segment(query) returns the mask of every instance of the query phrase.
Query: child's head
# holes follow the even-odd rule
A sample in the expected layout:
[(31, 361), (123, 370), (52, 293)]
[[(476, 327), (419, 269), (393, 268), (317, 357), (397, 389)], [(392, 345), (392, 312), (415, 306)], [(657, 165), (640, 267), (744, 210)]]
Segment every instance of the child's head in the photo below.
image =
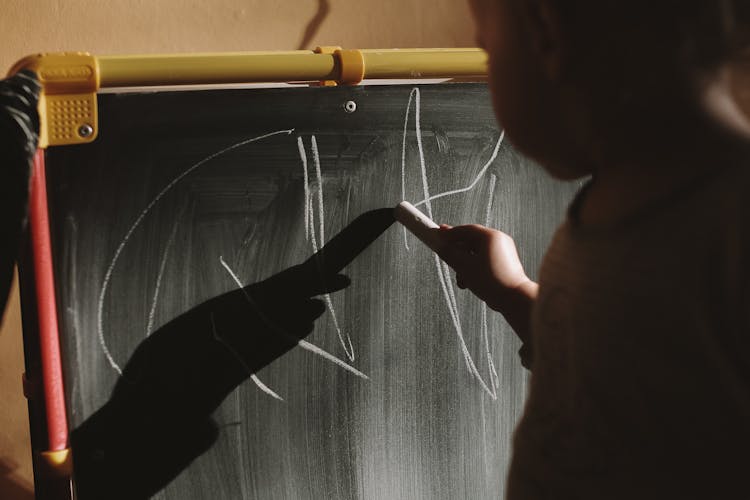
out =
[(673, 112), (698, 99), (702, 85), (713, 78), (724, 64), (738, 56), (750, 45), (750, 3), (746, 0), (470, 0), (477, 24), (479, 41), (490, 55), (490, 82), (497, 116), (513, 142), (525, 153), (537, 159), (555, 175), (566, 178), (578, 177), (596, 170), (597, 165), (643, 138), (649, 125), (667, 126), (674, 117)]

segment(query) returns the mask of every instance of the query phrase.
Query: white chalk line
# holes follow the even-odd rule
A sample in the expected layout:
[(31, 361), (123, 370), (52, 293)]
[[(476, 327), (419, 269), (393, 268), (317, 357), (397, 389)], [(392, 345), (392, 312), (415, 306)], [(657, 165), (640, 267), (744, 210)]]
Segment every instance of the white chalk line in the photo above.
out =
[(325, 219), (324, 215), (323, 192), (322, 174), (320, 161), (320, 157), (317, 144), (316, 135), (311, 135), (311, 148), (312, 150), (318, 189), (317, 191), (318, 205), (318, 215), (319, 235), (319, 239), (321, 247), (325, 244), (325, 234), (324, 225)]
[[(447, 288), (449, 280), (449, 277), (445, 276), (439, 259), (436, 254), (434, 257), (438, 272), (438, 277), (445, 300), (448, 307), (450, 316), (455, 330), (460, 338), (462, 329), (461, 326), (460, 319), (454, 306)], [(462, 350), (463, 356), (468, 368), (468, 362), (467, 355), (468, 353)]]
[[(353, 346), (350, 335), (348, 333), (344, 336), (338, 323), (337, 317), (332, 302), (330, 294), (324, 294), (324, 299), (326, 306), (330, 313), (334, 324), (334, 328), (337, 334), (338, 339), (348, 359), (353, 362), (355, 359), (355, 355)], [(314, 227), (310, 227), (311, 239), (311, 243), (314, 254), (318, 251), (318, 246)], [(314, 224), (314, 217), (312, 203), (308, 208), (310, 215), (311, 224)]]
[(467, 192), (473, 189), (485, 174), (488, 169), (494, 161), (496, 159), (505, 136), (505, 131), (502, 131), (497, 143), (490, 158), (482, 168), (479, 173), (470, 185), (466, 187), (441, 193), (431, 196), (427, 196), (422, 200), (414, 204), (415, 208), (423, 204), (428, 204), (432, 201), (444, 197)]
[(468, 370), (473, 377), (476, 378), (481, 387), (494, 401), (498, 398), (494, 390), (489, 388), (481, 375), (478, 371), (466, 344), (463, 333), (460, 318), (458, 314), (458, 308), (454, 306), (451, 296), (455, 297), (452, 282), (449, 275), (444, 273), (440, 259), (435, 255), (435, 260), (441, 285), (449, 308), (452, 312), (455, 318), (454, 326), (459, 342), (460, 347)]
[[(465, 362), (469, 371), (477, 380), (482, 388), (493, 400), (497, 399), (495, 388), (490, 389), (478, 371), (466, 344), (462, 330), (461, 322), (455, 294), (448, 267), (440, 260), (438, 256), (434, 255), (439, 280), (454, 326)], [(433, 218), (431, 199), (437, 198), (430, 196), (422, 141), (421, 122), (421, 95), (418, 87), (415, 87), (410, 94), (410, 102), (413, 94), (415, 101), (415, 130), (418, 148), (424, 200), (418, 204), (425, 204), (428, 217)], [(495, 149), (495, 153), (482, 170), (485, 172), (494, 159), (502, 141), (503, 133)], [(467, 190), (453, 190), (457, 192), (465, 192), (473, 188), (481, 177), (478, 177)], [(448, 195), (444, 193), (440, 197)], [(402, 151), (406, 150), (404, 145)], [(406, 137), (404, 134), (404, 142)]]
[[(229, 266), (221, 255), (219, 258), (221, 264), (235, 282), (248, 302), (256, 311), (260, 315), (262, 320), (271, 326), (271, 321), (267, 318), (245, 290), (241, 281), (234, 271)], [(217, 340), (220, 340), (234, 355), (242, 364), (247, 372), (251, 375), (251, 380), (263, 391), (283, 401), (283, 399), (271, 389), (263, 383), (247, 365), (239, 354), (227, 343), (223, 341), (220, 337), (216, 336)]]
[(160, 264), (153, 296), (149, 313), (146, 334), (147, 338), (152, 333), (161, 284), (166, 265), (167, 259), (183, 214), (187, 207), (187, 205), (185, 205), (178, 215), (169, 236)]
[[(491, 374), (491, 378), (495, 391), (499, 386), (499, 377), (497, 373), (489, 343), (489, 331), (487, 315), (487, 304), (483, 300), (481, 304), (482, 331), (488, 363)], [(489, 196), (485, 214), (484, 224), (487, 228), (490, 224), (491, 213), (493, 206), (494, 198), (494, 194), (497, 178), (495, 174), (491, 174), (490, 177)]]
[[(406, 200), (406, 146), (408, 122), (411, 106), (414, 94), (419, 89), (415, 88), (410, 92), (404, 119), (403, 135), (402, 140), (401, 171), (401, 200)], [(405, 226), (402, 227), (404, 239), (404, 244), (407, 251), (409, 250), (407, 234), (407, 230)]]
[(494, 363), (492, 354), (489, 346), (488, 319), (487, 303), (482, 302), (481, 314), (482, 328), (482, 333), (485, 345), (487, 358), (490, 371), (490, 379), (495, 389), (499, 388), (499, 378)]
[[(298, 340), (298, 345), (303, 348), (328, 360), (350, 372), (369, 381), (369, 377), (355, 368), (320, 348), (304, 340)], [(240, 279), (228, 265), (220, 255), (220, 262), (236, 283), (246, 299), (261, 317), (262, 320), (270, 327), (286, 335), (286, 333), (265, 315), (249, 295), (245, 289)]]
[[(216, 340), (220, 341), (234, 356), (239, 361), (246, 371), (251, 377), (251, 379), (261, 390), (278, 399), (284, 401), (281, 397), (261, 381), (249, 367), (239, 353), (238, 353), (226, 342), (216, 334), (216, 331), (214, 327), (214, 332)], [(239, 278), (226, 262), (221, 255), (219, 258), (221, 264), (229, 274), (241, 290), (246, 299), (261, 317), (263, 321), (268, 323), (268, 320), (259, 308), (255, 304), (244, 289), (243, 285)], [(212, 324), (213, 322), (213, 314), (212, 316)]]
[(97, 331), (100, 345), (110, 366), (121, 376), (123, 371), (115, 361), (108, 348), (104, 337), (103, 318), (104, 301), (110, 280), (115, 267), (121, 253), (135, 230), (146, 216), (161, 198), (181, 180), (193, 171), (208, 162), (225, 153), (251, 143), (273, 136), (283, 134), (291, 134), (294, 129), (276, 131), (249, 139), (241, 141), (208, 156), (190, 167), (170, 182), (146, 207), (135, 220), (118, 246), (105, 274), (99, 296), (97, 310)]
[[(441, 267), (441, 271), (445, 280), (450, 306), (453, 310), (456, 318), (456, 323), (461, 332), (461, 337), (463, 337), (463, 332), (458, 305), (452, 281), (450, 278), (451, 274), (449, 266), (438, 258)], [(471, 373), (470, 364), (472, 360), (467, 350), (464, 354), (467, 367)]]
[[(324, 214), (323, 193), (323, 186), (321, 166), (319, 151), (316, 136), (312, 134), (311, 139), (311, 146), (314, 162), (318, 187), (318, 218), (320, 241), (320, 248), (325, 244)], [(347, 331), (343, 336), (337, 318), (336, 313), (332, 302), (331, 295), (327, 293), (324, 297), (325, 302), (331, 314), (336, 332), (340, 342), (350, 362), (355, 361), (355, 354), (353, 349), (351, 337)]]
[[(319, 237), (321, 248), (325, 240), (323, 198), (323, 190), (322, 173), (320, 163), (320, 159), (316, 136), (312, 134), (311, 139), (311, 147), (315, 169), (317, 189)], [(324, 294), (324, 301), (329, 312), (330, 312), (335, 330), (339, 341), (346, 355), (350, 362), (355, 361), (355, 355), (353, 345), (349, 332), (342, 333), (332, 301), (330, 294)], [(306, 228), (306, 234), (312, 234), (310, 239), (313, 252), (317, 252), (319, 248), (317, 239), (315, 235), (315, 219), (312, 199), (311, 195), (308, 199), (308, 204), (306, 208), (306, 219), (309, 224), (309, 228)], [(300, 155), (304, 157), (303, 164), (307, 173), (307, 161), (304, 146), (300, 150)], [(306, 173), (305, 180), (307, 182), (308, 177)], [(308, 192), (310, 188), (305, 188)]]
[(309, 229), (310, 225), (309, 216), (310, 195), (308, 174), (307, 161), (307, 156), (305, 152), (303, 140), (301, 136), (297, 136), (297, 142), (299, 155), (302, 162), (304, 187), (304, 211), (305, 237), (306, 241), (309, 240)]
[(210, 316), (212, 328), (212, 333), (215, 340), (224, 346), (227, 350), (246, 372), (250, 377), (251, 379), (262, 391), (276, 399), (284, 401), (278, 394), (267, 386), (255, 375), (239, 353), (237, 353), (235, 349), (218, 334), (215, 325), (214, 316), (212, 312)]
[[(262, 310), (249, 295), (245, 289), (243, 284), (239, 278), (226, 262), (221, 255), (219, 258), (221, 264), (229, 274), (241, 291), (246, 300), (268, 327), (285, 336), (290, 337), (290, 335), (264, 314)], [(368, 381), (369, 377), (352, 366), (311, 343), (301, 339), (296, 342), (302, 348), (322, 357), (327, 360), (348, 371)]]
[(442, 269), (440, 265), (440, 260), (435, 254), (436, 263), (438, 267), (438, 276), (440, 284), (444, 294), (444, 297), (448, 306), (450, 316), (453, 323), (454, 327), (457, 332), (461, 330), (460, 320), (456, 313), (447, 288), (446, 282), (446, 278), (443, 273)]
[(422, 141), (421, 122), (421, 95), (419, 88), (415, 88), (411, 91), (415, 93), (415, 130), (417, 139), (421, 173), (423, 185), (423, 193), (425, 198), (424, 202), (430, 218), (433, 219), (432, 206), (429, 193), (427, 174)]
[(299, 340), (298, 345), (303, 348), (322, 357), (357, 376), (366, 380), (370, 380), (368, 376), (345, 362), (320, 348), (304, 340)]

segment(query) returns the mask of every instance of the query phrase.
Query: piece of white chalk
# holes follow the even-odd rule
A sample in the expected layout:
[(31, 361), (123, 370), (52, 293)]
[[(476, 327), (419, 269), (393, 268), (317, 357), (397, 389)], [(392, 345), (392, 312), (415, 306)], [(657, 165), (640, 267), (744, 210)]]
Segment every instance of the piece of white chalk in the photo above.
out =
[(394, 208), (395, 219), (405, 226), (408, 230), (435, 252), (439, 251), (442, 246), (439, 230), (439, 226), (427, 216), (407, 201), (403, 201)]

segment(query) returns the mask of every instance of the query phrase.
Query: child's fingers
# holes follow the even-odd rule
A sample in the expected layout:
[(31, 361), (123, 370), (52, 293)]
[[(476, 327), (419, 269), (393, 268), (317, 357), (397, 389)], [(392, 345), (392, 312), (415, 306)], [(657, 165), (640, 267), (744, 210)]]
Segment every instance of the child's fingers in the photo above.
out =
[(439, 253), (440, 257), (455, 269), (456, 267), (468, 263), (478, 255), (485, 255), (492, 238), (492, 230), (478, 225), (466, 225), (462, 226), (458, 226), (448, 229), (441, 229), (441, 241), (443, 247)]
[(471, 256), (469, 252), (464, 247), (459, 244), (449, 243), (444, 243), (437, 251), (439, 257), (455, 270), (463, 268), (468, 262), (468, 260)]
[(444, 241), (455, 244), (462, 244), (470, 248), (478, 248), (487, 244), (490, 240), (492, 236), (493, 230), (476, 224), (458, 226), (442, 231), (441, 234)]

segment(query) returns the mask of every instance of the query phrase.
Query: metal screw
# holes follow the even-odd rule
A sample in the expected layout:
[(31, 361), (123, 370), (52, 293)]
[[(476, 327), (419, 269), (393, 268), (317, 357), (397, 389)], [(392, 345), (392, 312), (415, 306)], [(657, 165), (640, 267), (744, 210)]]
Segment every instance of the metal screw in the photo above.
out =
[(92, 126), (88, 124), (82, 124), (78, 129), (78, 134), (79, 136), (84, 138), (88, 137), (92, 135), (94, 131)]
[(345, 111), (348, 113), (352, 113), (356, 111), (357, 107), (357, 106), (356, 102), (352, 101), (347, 101), (344, 106)]

